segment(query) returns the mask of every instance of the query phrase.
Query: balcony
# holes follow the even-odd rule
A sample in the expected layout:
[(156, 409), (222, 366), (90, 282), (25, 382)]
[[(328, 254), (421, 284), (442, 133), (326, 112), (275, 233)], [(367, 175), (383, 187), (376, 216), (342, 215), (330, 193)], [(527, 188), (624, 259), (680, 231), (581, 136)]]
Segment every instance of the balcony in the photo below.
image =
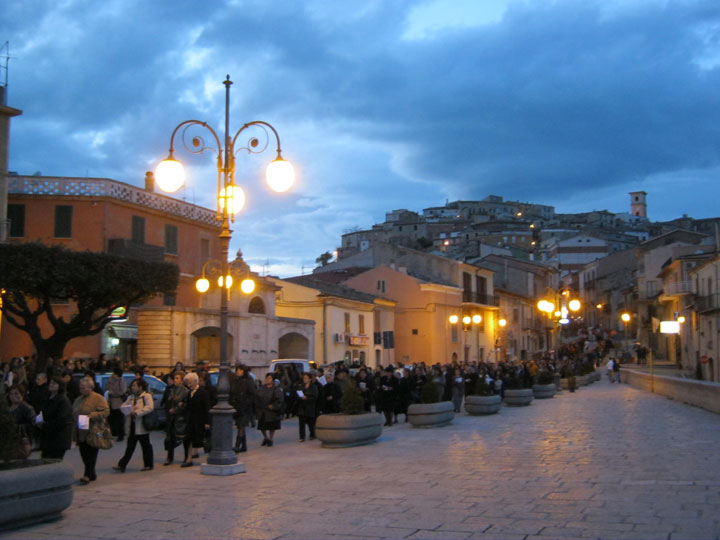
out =
[(673, 282), (665, 284), (663, 288), (663, 296), (680, 296), (692, 293), (691, 286), (691, 281), (680, 281), (678, 282)]
[(107, 253), (114, 255), (150, 262), (163, 262), (165, 259), (164, 253), (165, 251), (164, 247), (138, 243), (128, 239), (117, 238), (113, 239), (109, 239)]
[(483, 305), (488, 306), (499, 307), (499, 302), (496, 296), (465, 290), (467, 291), (463, 291), (463, 303), (470, 303)]
[(529, 331), (541, 333), (545, 331), (545, 324), (543, 320), (539, 319), (524, 319), (521, 326), (523, 331)]
[(720, 310), (720, 294), (714, 294), (696, 298), (695, 302), (695, 306), (696, 312), (701, 313), (705, 313), (713, 311)]

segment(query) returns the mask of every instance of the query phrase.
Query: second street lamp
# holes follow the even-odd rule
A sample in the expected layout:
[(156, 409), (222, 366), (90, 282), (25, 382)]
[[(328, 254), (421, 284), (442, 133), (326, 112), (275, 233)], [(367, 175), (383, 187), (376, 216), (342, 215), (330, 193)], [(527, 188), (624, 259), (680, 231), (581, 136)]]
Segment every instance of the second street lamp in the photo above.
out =
[[(228, 75), (225, 81), (225, 128), (223, 141), (207, 123), (197, 120), (187, 120), (176, 126), (171, 135), (168, 158), (159, 164), (154, 175), (160, 189), (170, 192), (177, 191), (185, 182), (184, 168), (174, 155), (176, 135), (180, 132), (183, 145), (190, 153), (198, 154), (208, 151), (216, 153), (217, 175), (217, 221), (221, 223), (221, 231), (219, 235), (221, 253), (219, 275), (225, 287), (221, 285), (220, 320), (220, 357), (219, 376), (217, 385), (218, 403), (211, 409), (212, 425), (212, 448), (202, 472), (206, 474), (228, 475), (245, 471), (244, 465), (238, 463), (237, 457), (233, 451), (233, 409), (229, 404), (228, 353), (228, 294), (231, 277), (228, 261), (229, 244), (232, 236), (230, 224), (245, 202), (245, 195), (241, 187), (235, 184), (235, 154), (241, 150), (251, 154), (261, 154), (275, 141), (277, 156), (269, 165), (266, 172), (267, 183), (275, 192), (285, 192), (294, 184), (293, 166), (282, 158), (279, 135), (273, 126), (263, 121), (254, 121), (244, 124), (231, 138), (229, 124), (229, 101), (231, 81)], [(195, 127), (201, 128), (208, 131), (215, 143), (207, 146), (202, 136), (192, 136), (189, 145), (185, 137), (189, 129)], [(264, 140), (251, 136), (245, 146), (237, 145), (239, 136), (250, 128), (259, 128), (264, 134)], [(207, 278), (198, 288), (210, 289)]]

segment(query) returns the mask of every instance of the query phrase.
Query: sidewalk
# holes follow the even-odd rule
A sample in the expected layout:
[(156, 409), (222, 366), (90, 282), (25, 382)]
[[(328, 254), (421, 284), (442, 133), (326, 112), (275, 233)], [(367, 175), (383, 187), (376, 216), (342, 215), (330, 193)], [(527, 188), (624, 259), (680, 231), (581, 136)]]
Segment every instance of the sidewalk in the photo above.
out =
[[(110, 471), (124, 449), (124, 442), (101, 454), (97, 482), (75, 489), (75, 501), (59, 521), (0, 534), (1, 539), (94, 538), (123, 539), (249, 538), (462, 539), (634, 538), (638, 539), (719, 538), (720, 527), (720, 416), (603, 379), (599, 383), (521, 408), (503, 408), (497, 416), (473, 417), (461, 413), (450, 426), (427, 430), (412, 429), (405, 423), (386, 428), (377, 444), (349, 449), (324, 450), (316, 441), (297, 444), (297, 421), (285, 421), (272, 448), (260, 447), (259, 432), (250, 429), (249, 452), (240, 456), (248, 473), (229, 477), (200, 476), (200, 468), (163, 467), (162, 434), (154, 435), (156, 470), (142, 473), (139, 447), (125, 474)], [(67, 457), (80, 477), (81, 467), (76, 448)]]

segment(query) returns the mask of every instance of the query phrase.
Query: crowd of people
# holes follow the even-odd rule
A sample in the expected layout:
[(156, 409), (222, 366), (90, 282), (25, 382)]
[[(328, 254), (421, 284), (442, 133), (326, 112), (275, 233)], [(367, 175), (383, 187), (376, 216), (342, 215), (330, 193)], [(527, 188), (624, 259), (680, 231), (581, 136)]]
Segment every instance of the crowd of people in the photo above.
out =
[[(544, 377), (579, 375), (595, 369), (612, 351), (612, 341), (591, 333), (535, 360), (511, 360), (500, 362), (469, 362), (428, 365), (422, 362), (373, 367), (339, 362), (317, 370), (298, 372), (293, 364), (282, 364), (259, 380), (246, 365), (238, 364), (229, 375), (229, 403), (235, 409), (234, 420), (237, 431), (234, 446), (235, 453), (248, 451), (247, 428), (256, 426), (262, 435), (262, 447), (273, 447), (275, 432), (281, 429), (283, 420), (297, 416), (299, 442), (316, 439), (315, 426), (318, 415), (342, 412), (343, 396), (351, 385), (359, 390), (364, 411), (383, 414), (386, 428), (407, 419), (409, 405), (426, 398), (422, 389), (432, 382), (436, 401), (452, 401), (456, 412), (460, 412), (464, 398), (480, 391), (503, 394), (504, 389), (530, 387)], [(18, 457), (26, 457), (35, 448), (43, 458), (62, 459), (75, 440), (84, 465), (81, 484), (87, 484), (98, 478), (95, 469), (99, 449), (107, 447), (97, 441), (103, 437), (101, 426), (107, 422), (107, 430), (118, 443), (126, 439), (125, 453), (112, 469), (124, 473), (139, 442), (142, 450), (143, 471), (153, 470), (155, 460), (150, 434), (155, 427), (150, 419), (155, 415), (153, 397), (149, 392), (144, 370), (138, 368), (130, 385), (122, 377), (129, 367), (115, 359), (108, 362), (102, 357), (92, 362), (54, 361), (43, 373), (35, 373), (32, 359), (16, 358), (2, 366), (0, 392), (18, 429)], [(211, 444), (211, 409), (217, 401), (217, 393), (205, 365), (199, 363), (191, 371), (178, 361), (171, 372), (161, 376), (167, 384), (161, 404), (165, 411), (164, 466), (175, 463), (175, 449), (183, 447), (182, 467), (190, 467), (201, 452), (209, 453)], [(108, 370), (112, 372), (102, 393), (94, 375)], [(609, 376), (618, 371), (621, 355), (610, 354)]]

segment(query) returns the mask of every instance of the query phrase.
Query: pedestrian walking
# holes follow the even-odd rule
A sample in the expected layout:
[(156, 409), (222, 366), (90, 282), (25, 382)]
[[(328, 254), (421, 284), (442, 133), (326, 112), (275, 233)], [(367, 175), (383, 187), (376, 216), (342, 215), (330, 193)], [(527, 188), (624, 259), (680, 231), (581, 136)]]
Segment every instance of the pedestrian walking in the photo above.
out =
[(311, 373), (305, 372), (302, 376), (302, 382), (296, 391), (298, 402), (297, 410), (298, 412), (299, 436), (299, 442), (305, 442), (306, 426), (308, 427), (310, 440), (315, 440), (315, 435), (316, 407), (319, 393), (317, 388), (313, 383)]
[[(79, 395), (73, 403), (73, 421), (75, 437), (84, 466), (84, 473), (78, 482), (82, 485), (86, 485), (97, 478), (95, 469), (99, 449), (90, 445), (86, 441), (89, 430), (89, 423), (96, 420), (105, 420), (109, 414), (109, 406), (104, 397), (94, 391), (94, 382), (88, 378), (83, 378), (78, 385)], [(82, 416), (88, 423), (83, 422), (81, 427), (80, 420)]]
[(170, 387), (165, 400), (166, 418), (166, 432), (165, 447), (167, 454), (164, 466), (172, 464), (174, 460), (175, 448), (184, 441), (187, 433), (187, 407), (189, 395), (189, 391), (182, 382), (185, 375), (184, 371), (174, 371), (173, 376), (173, 383)]
[(120, 408), (125, 414), (125, 430), (128, 435), (125, 453), (113, 470), (121, 472), (125, 472), (127, 466), (135, 450), (138, 441), (142, 447), (143, 465), (142, 471), (148, 471), (153, 469), (154, 461), (153, 449), (150, 439), (150, 431), (145, 427), (142, 418), (152, 413), (154, 408), (153, 398), (148, 392), (147, 380), (141, 379), (135, 379), (130, 386), (131, 394)]
[(251, 421), (256, 392), (254, 383), (246, 366), (242, 364), (238, 364), (235, 370), (235, 376), (231, 384), (229, 399), (230, 403), (235, 410), (234, 419), (237, 430), (237, 434), (234, 449), (235, 453), (238, 453), (247, 451), (247, 441), (245, 429)]
[(210, 429), (210, 420), (209, 411), (211, 407), (210, 398), (205, 388), (201, 387), (199, 378), (197, 373), (187, 373), (183, 379), (183, 381), (189, 390), (189, 395), (187, 409), (187, 432), (183, 443), (185, 454), (185, 458), (181, 467), (189, 467), (194, 464), (192, 460), (193, 455), (190, 451), (190, 447), (198, 450), (204, 447), (204, 443), (206, 434)]
[(613, 382), (614, 384), (614, 361), (611, 357), (607, 362), (606, 366), (606, 370), (608, 378), (612, 384)]
[(122, 376), (123, 372), (119, 367), (115, 367), (112, 374), (107, 382), (106, 389), (108, 398), (107, 398), (110, 409), (108, 420), (112, 434), (117, 437), (118, 442), (122, 441), (125, 435), (124, 420), (124, 416), (121, 411), (120, 407), (127, 397), (127, 384)]

